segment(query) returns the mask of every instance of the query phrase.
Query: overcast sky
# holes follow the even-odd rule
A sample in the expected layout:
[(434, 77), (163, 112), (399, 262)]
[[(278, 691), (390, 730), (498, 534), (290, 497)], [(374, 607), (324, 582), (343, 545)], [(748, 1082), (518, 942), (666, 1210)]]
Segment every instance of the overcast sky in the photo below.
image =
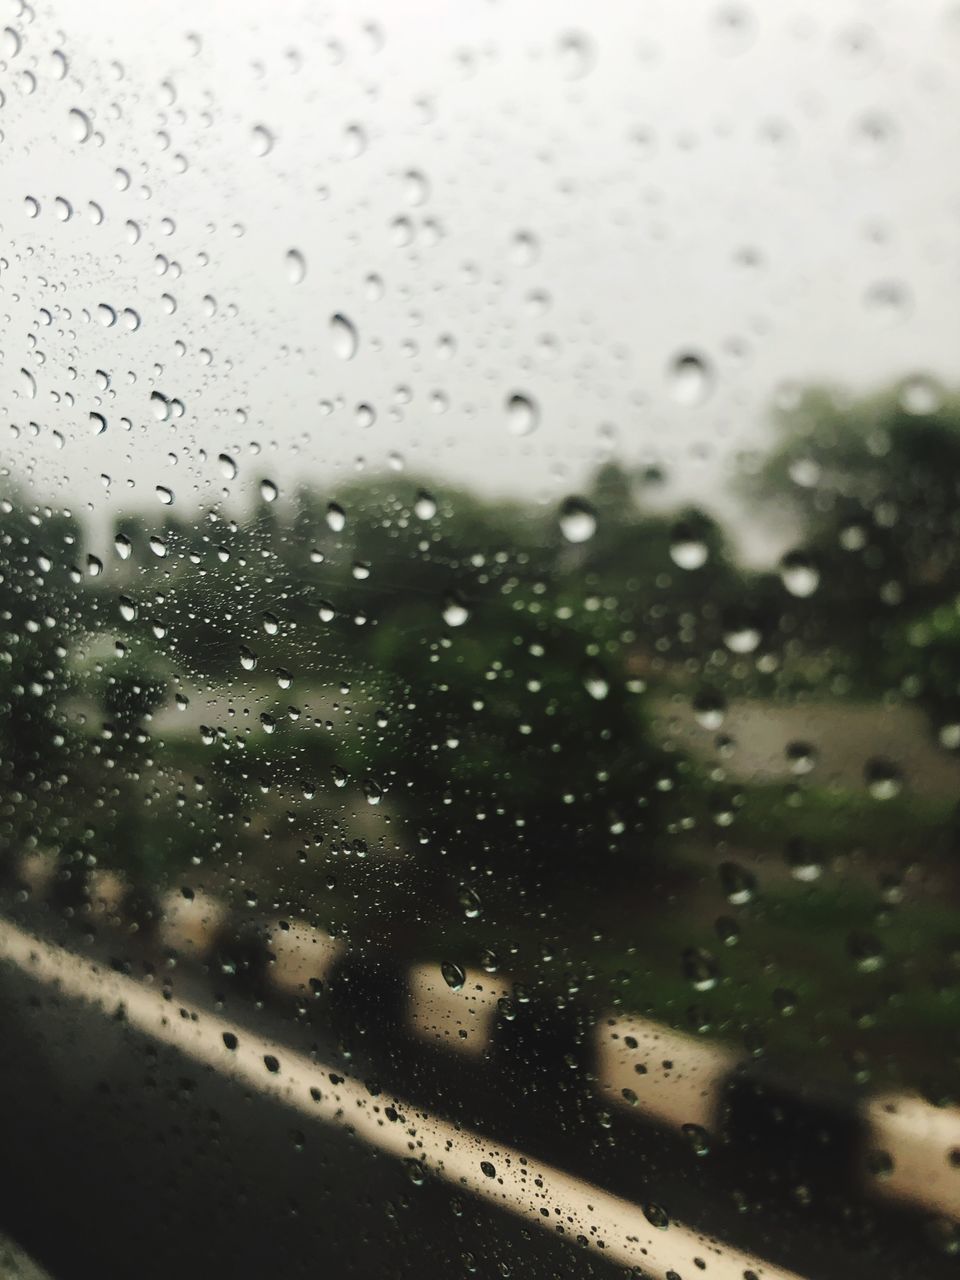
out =
[[(131, 505), (164, 514), (155, 488), (169, 488), (179, 509), (246, 497), (264, 473), (284, 492), (306, 476), (333, 492), (346, 474), (396, 467), (551, 503), (575, 489), (601, 457), (659, 462), (671, 479), (673, 494), (721, 505), (735, 454), (768, 440), (768, 406), (781, 387), (815, 378), (866, 388), (922, 369), (955, 383), (960, 322), (960, 76), (960, 7), (928, 0), (755, 3), (380, 0), (369, 4), (60, 0), (4, 9), (0, 70), (3, 182), (0, 186), (0, 404), (12, 434), (2, 457), (18, 475), (31, 474), (33, 496), (105, 519)], [(705, 361), (706, 383), (671, 377), (672, 363), (689, 352)], [(532, 419), (506, 407), (515, 394), (537, 406)], [(220, 453), (235, 457), (236, 478), (223, 476)]]

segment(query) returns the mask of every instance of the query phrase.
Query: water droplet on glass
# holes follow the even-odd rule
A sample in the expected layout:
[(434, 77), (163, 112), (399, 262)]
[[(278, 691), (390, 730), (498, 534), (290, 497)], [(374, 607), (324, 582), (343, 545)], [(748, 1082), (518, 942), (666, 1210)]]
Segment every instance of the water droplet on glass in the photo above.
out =
[(349, 360), (355, 355), (358, 345), (358, 338), (356, 330), (351, 321), (341, 313), (336, 313), (331, 317), (330, 324), (333, 351), (340, 359)]
[(276, 635), (279, 631), (279, 620), (272, 612), (265, 612), (262, 616), (262, 622), (264, 631), (269, 635)]
[(71, 135), (75, 141), (82, 143), (87, 141), (90, 137), (92, 132), (92, 124), (87, 114), (78, 108), (71, 108), (68, 114), (68, 118)]
[(758, 629), (749, 625), (728, 630), (724, 635), (724, 641), (730, 651), (740, 655), (744, 655), (755, 651), (760, 643), (761, 635)]
[(709, 559), (709, 548), (705, 540), (698, 537), (690, 524), (678, 523), (672, 531), (669, 553), (674, 563), (682, 569), (690, 571), (701, 568)]
[(304, 280), (306, 273), (306, 263), (304, 255), (298, 249), (292, 248), (286, 252), (285, 259), (287, 277), (291, 284), (299, 284)]
[(240, 646), (240, 664), (243, 669), (249, 671), (256, 669), (258, 661), (258, 656), (246, 646)]
[(445, 598), (442, 615), (445, 623), (451, 627), (459, 627), (465, 624), (470, 616), (470, 612), (466, 605), (455, 595), (451, 594)]
[(483, 908), (478, 894), (472, 888), (466, 887), (459, 892), (458, 900), (466, 918), (473, 919), (479, 917)]
[(867, 761), (864, 772), (865, 779), (869, 793), (875, 799), (884, 801), (892, 799), (899, 795), (903, 787), (903, 777), (898, 767), (888, 760), (877, 757)]
[(687, 352), (679, 355), (672, 361), (668, 373), (670, 392), (674, 400), (683, 406), (694, 407), (704, 402), (712, 391), (713, 379), (712, 371), (705, 358), (695, 353)]
[(425, 490), (420, 490), (417, 495), (414, 505), (414, 511), (418, 519), (425, 521), (432, 519), (437, 514), (437, 503), (433, 496)]
[(686, 978), (696, 990), (703, 992), (713, 989), (717, 984), (719, 973), (719, 969), (715, 959), (710, 952), (703, 948), (690, 947), (683, 952), (683, 971)]
[(462, 989), (466, 981), (466, 975), (464, 969), (459, 965), (450, 961), (443, 961), (441, 964), (441, 973), (447, 986), (456, 991)]
[(160, 501), (165, 505), (171, 505), (174, 500), (174, 496), (173, 492), (169, 487), (163, 486), (156, 486), (156, 494)]
[(557, 53), (561, 75), (568, 80), (576, 80), (586, 76), (593, 66), (595, 55), (593, 43), (587, 35), (579, 31), (569, 31), (562, 34), (557, 43)]
[(783, 585), (790, 594), (798, 598), (807, 598), (815, 592), (819, 584), (820, 578), (819, 572), (808, 556), (798, 550), (786, 554), (781, 560), (780, 573)]
[(236, 462), (229, 454), (221, 453), (218, 457), (218, 462), (221, 473), (226, 479), (231, 480), (236, 478), (238, 471)]
[(515, 393), (506, 400), (507, 420), (509, 429), (512, 434), (520, 437), (529, 435), (537, 428), (539, 421), (539, 411), (535, 402), (527, 395), (520, 393)]
[(262, 499), (266, 502), (272, 502), (276, 500), (278, 496), (278, 488), (274, 482), (266, 478), (261, 480), (259, 488)]
[(24, 367), (20, 371), (20, 382), (21, 394), (30, 399), (35, 399), (37, 395), (37, 385), (36, 380), (32, 373)]
[(705, 691), (695, 697), (692, 704), (695, 718), (698, 724), (707, 731), (714, 731), (719, 729), (723, 722), (726, 711), (726, 701), (723, 696), (718, 693)]
[(159, 536), (153, 535), (149, 539), (149, 546), (151, 551), (159, 558), (165, 558), (167, 555), (167, 547), (164, 541)]
[(816, 763), (817, 754), (815, 748), (807, 742), (796, 740), (787, 744), (785, 754), (792, 772), (797, 775), (804, 775), (812, 771)]
[(327, 507), (326, 514), (326, 523), (331, 530), (338, 533), (344, 530), (346, 523), (346, 514), (343, 508), (337, 502), (330, 502)]
[(584, 499), (569, 497), (562, 504), (559, 515), (559, 525), (564, 538), (571, 543), (582, 543), (592, 538), (596, 531), (597, 523), (595, 510)]
[(115, 549), (117, 554), (121, 560), (128, 560), (132, 553), (132, 545), (129, 538), (122, 534), (118, 534), (115, 538), (114, 543)]
[(609, 681), (601, 669), (592, 663), (585, 668), (583, 676), (583, 684), (590, 697), (597, 701), (602, 701), (608, 696), (610, 689)]
[(261, 124), (256, 124), (251, 131), (251, 141), (254, 154), (259, 157), (266, 156), (272, 149), (274, 145), (274, 136), (268, 128)]

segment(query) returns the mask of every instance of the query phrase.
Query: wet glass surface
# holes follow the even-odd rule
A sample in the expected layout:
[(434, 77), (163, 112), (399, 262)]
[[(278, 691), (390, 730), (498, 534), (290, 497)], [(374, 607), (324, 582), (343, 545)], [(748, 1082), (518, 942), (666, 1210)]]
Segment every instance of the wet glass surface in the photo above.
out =
[(450, 1275), (770, 1280), (953, 1275), (960, 1250), (960, 442), (957, 135), (960, 8), (942, 3), (446, 3), (308, 6), (65, 3), (6, 5), (0, 25), (0, 432), (0, 1133), (0, 1229), (54, 1276)]

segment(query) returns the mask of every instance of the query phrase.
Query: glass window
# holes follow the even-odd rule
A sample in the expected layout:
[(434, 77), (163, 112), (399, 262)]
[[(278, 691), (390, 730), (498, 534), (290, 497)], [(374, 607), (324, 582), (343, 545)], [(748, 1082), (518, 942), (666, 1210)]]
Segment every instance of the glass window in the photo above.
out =
[(0, 1115), (5, 1171), (0, 1231), (54, 1277), (457, 1276), (775, 1280), (953, 1275), (960, 1246), (960, 391), (956, 372), (960, 7), (937, 0), (639, 3), (414, 0), (267, 6), (19, 0), (0, 18), (0, 363), (5, 444), (0, 469)]

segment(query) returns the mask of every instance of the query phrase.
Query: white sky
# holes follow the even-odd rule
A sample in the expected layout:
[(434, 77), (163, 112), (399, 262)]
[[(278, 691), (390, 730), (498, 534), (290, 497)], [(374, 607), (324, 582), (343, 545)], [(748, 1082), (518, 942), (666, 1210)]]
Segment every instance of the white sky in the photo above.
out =
[[(97, 521), (134, 504), (163, 515), (154, 486), (169, 486), (179, 509), (248, 494), (262, 473), (286, 490), (306, 475), (331, 489), (358, 466), (378, 472), (399, 456), (408, 469), (555, 503), (603, 456), (659, 461), (672, 477), (674, 494), (721, 506), (733, 455), (767, 440), (766, 407), (781, 384), (821, 377), (858, 388), (923, 370), (955, 382), (960, 321), (960, 76), (960, 7), (926, 0), (818, 0), (749, 5), (705, 3), (383, 0), (366, 4), (63, 0), (36, 4), (34, 20), (9, 3), (3, 17), (0, 218), (0, 410), (18, 429), (2, 456), (17, 474), (32, 473), (36, 497), (86, 510)], [(677, 403), (666, 370), (679, 352), (701, 351), (715, 370), (711, 394), (696, 407)], [(528, 437), (511, 435), (503, 402), (516, 391), (536, 399), (540, 424)], [(354, 360), (337, 356), (328, 323), (335, 312), (349, 316), (360, 338)], [(97, 322), (100, 303), (140, 314), (137, 332)], [(150, 406), (152, 391), (182, 401), (183, 417), (161, 423)], [(224, 450), (237, 456), (238, 477), (227, 484), (215, 460)], [(292, 284), (284, 258), (295, 247), (308, 273)], [(426, 199), (410, 204), (408, 170), (426, 178)], [(535, 238), (534, 261), (523, 261), (514, 238), (525, 231)], [(87, 114), (93, 135), (78, 142), (71, 108)], [(255, 126), (274, 135), (268, 155), (256, 155)], [(410, 243), (397, 243), (396, 219), (408, 219)], [(95, 437), (89, 413), (103, 413), (108, 429)], [(59, 221), (55, 197), (70, 201), (73, 217)], [(356, 405), (371, 405), (377, 420), (363, 426)], [(103, 208), (103, 224), (91, 224), (88, 201)], [(382, 278), (382, 298), (371, 297), (369, 275)]]

